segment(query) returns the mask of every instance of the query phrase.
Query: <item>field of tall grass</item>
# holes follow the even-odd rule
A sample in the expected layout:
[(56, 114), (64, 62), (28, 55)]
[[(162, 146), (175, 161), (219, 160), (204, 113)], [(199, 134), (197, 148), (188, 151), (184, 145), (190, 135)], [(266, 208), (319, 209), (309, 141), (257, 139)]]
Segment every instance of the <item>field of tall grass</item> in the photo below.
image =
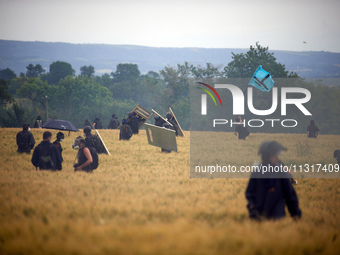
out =
[[(185, 131), (185, 137), (177, 139), (178, 153), (162, 154), (159, 148), (148, 145), (145, 130), (132, 137), (130, 141), (118, 141), (118, 130), (104, 130), (100, 132), (112, 156), (100, 155), (100, 167), (91, 174), (83, 172), (74, 172), (72, 167), (77, 152), (71, 148), (73, 140), (79, 133), (66, 134), (63, 146), (64, 163), (62, 172), (38, 171), (30, 164), (31, 155), (16, 153), (15, 135), (20, 129), (0, 129), (1, 158), (0, 177), (0, 254), (254, 254), (258, 255), (283, 254), (340, 254), (340, 179), (300, 179), (296, 189), (303, 214), (302, 219), (296, 222), (289, 217), (281, 220), (258, 223), (249, 220), (246, 208), (246, 200), (244, 194), (248, 179), (190, 179), (190, 133)], [(301, 135), (283, 134), (270, 135), (260, 134), (252, 134), (247, 141), (239, 141), (231, 134), (225, 134), (234, 151), (241, 150), (243, 145), (250, 149), (251, 162), (258, 157), (256, 154), (259, 143), (267, 138), (277, 140), (289, 148), (288, 152), (283, 154), (283, 161), (298, 162), (308, 160), (315, 162), (336, 163), (331, 151), (340, 146), (340, 136), (323, 135), (305, 145), (305, 137)], [(32, 130), (38, 144), (42, 139), (43, 130)], [(230, 152), (235, 158), (235, 165), (242, 165), (244, 159)], [(54, 137), (58, 131), (52, 131)]]

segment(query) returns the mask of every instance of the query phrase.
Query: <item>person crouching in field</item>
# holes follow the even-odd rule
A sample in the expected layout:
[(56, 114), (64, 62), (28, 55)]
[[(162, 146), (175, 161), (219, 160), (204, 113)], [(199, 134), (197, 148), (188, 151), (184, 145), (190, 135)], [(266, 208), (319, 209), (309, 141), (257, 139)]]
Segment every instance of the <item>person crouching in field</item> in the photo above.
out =
[(25, 153), (30, 154), (30, 153), (33, 148), (35, 144), (35, 140), (32, 133), (30, 131), (30, 125), (28, 124), (23, 124), (23, 130), (16, 134), (16, 140), (18, 148), (17, 152), (21, 153)]
[(252, 173), (245, 195), (248, 201), (247, 207), (249, 211), (250, 218), (255, 220), (270, 219), (277, 219), (285, 217), (285, 205), (287, 205), (290, 215), (295, 219), (300, 218), (302, 214), (299, 205), (297, 195), (290, 180), (291, 176), (289, 172), (282, 171), (278, 172), (262, 171), (266, 168), (274, 167), (278, 167), (283, 164), (279, 159), (280, 152), (287, 149), (275, 141), (268, 141), (261, 144), (259, 152), (262, 156), (262, 163), (259, 167), (259, 171)]
[(53, 171), (57, 170), (57, 166), (60, 165), (60, 167), (62, 162), (61, 158), (60, 153), (58, 149), (55, 145), (51, 143), (52, 135), (52, 133), (46, 130), (43, 134), (43, 141), (35, 148), (31, 161), (33, 165), (41, 170), (53, 170)]
[(74, 149), (79, 149), (77, 156), (78, 162), (77, 164), (74, 164), (75, 171), (81, 171), (90, 172), (93, 170), (91, 166), (92, 162), (93, 164), (93, 159), (89, 148), (85, 147), (85, 139), (82, 137), (80, 136), (75, 139), (73, 146)]

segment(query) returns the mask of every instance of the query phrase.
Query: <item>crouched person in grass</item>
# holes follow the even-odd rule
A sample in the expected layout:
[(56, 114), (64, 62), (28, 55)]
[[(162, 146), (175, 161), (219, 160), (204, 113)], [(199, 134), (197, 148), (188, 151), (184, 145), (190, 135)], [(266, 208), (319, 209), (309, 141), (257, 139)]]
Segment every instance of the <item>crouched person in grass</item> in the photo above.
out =
[(60, 153), (58, 149), (55, 145), (51, 143), (52, 136), (52, 132), (47, 131), (43, 133), (43, 140), (34, 150), (34, 152), (31, 161), (33, 165), (41, 170), (52, 170), (54, 171), (58, 169), (58, 165), (61, 168), (62, 161)]
[(85, 140), (82, 136), (78, 137), (74, 140), (73, 148), (79, 150), (77, 156), (78, 163), (74, 164), (74, 170), (76, 171), (80, 171), (91, 172), (96, 169), (97, 169), (98, 165), (98, 155), (94, 147), (85, 147)]
[[(259, 171), (252, 173), (246, 192), (246, 197), (248, 201), (247, 207), (249, 211), (250, 218), (255, 220), (272, 219), (277, 219), (285, 217), (285, 205), (287, 205), (289, 213), (295, 219), (299, 219), (302, 214), (299, 205), (297, 195), (292, 185), (291, 180), (292, 177), (290, 173), (286, 171), (279, 171), (279, 172), (268, 170), (273, 168), (280, 169), (278, 168), (284, 164), (279, 160), (279, 156), (282, 150), (287, 150), (282, 145), (274, 141), (267, 141), (262, 144), (259, 149), (259, 152), (262, 156), (262, 163), (259, 167)], [(265, 168), (268, 171), (261, 171)], [(285, 169), (282, 166), (281, 169)]]

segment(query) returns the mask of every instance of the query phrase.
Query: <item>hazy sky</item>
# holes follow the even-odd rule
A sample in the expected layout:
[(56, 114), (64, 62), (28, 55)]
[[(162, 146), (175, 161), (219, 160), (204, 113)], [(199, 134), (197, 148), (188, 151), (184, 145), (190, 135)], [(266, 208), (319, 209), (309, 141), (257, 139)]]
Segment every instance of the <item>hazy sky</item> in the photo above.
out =
[(0, 39), (13, 40), (80, 43), (127, 44), (163, 47), (195, 47), (218, 48), (248, 48), (257, 41), (273, 50), (316, 51), (322, 50), (336, 52), (340, 52), (340, 0), (332, 0), (317, 1), (311, 0), (282, 1), (272, 0), (212, 0), (208, 1), (192, 0), (185, 1), (151, 0), (113, 0), (83, 1), (61, 0), (0, 0)]

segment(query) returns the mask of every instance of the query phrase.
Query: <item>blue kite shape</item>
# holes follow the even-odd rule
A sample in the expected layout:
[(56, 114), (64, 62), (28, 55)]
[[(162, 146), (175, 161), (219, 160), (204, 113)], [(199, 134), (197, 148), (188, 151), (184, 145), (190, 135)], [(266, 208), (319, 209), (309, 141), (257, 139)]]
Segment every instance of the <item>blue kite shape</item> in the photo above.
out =
[(270, 73), (269, 73), (263, 69), (262, 70), (262, 65), (260, 65), (253, 75), (248, 85), (251, 86), (252, 86), (262, 91), (264, 91), (269, 92), (273, 86), (274, 85), (274, 81), (271, 77)]

